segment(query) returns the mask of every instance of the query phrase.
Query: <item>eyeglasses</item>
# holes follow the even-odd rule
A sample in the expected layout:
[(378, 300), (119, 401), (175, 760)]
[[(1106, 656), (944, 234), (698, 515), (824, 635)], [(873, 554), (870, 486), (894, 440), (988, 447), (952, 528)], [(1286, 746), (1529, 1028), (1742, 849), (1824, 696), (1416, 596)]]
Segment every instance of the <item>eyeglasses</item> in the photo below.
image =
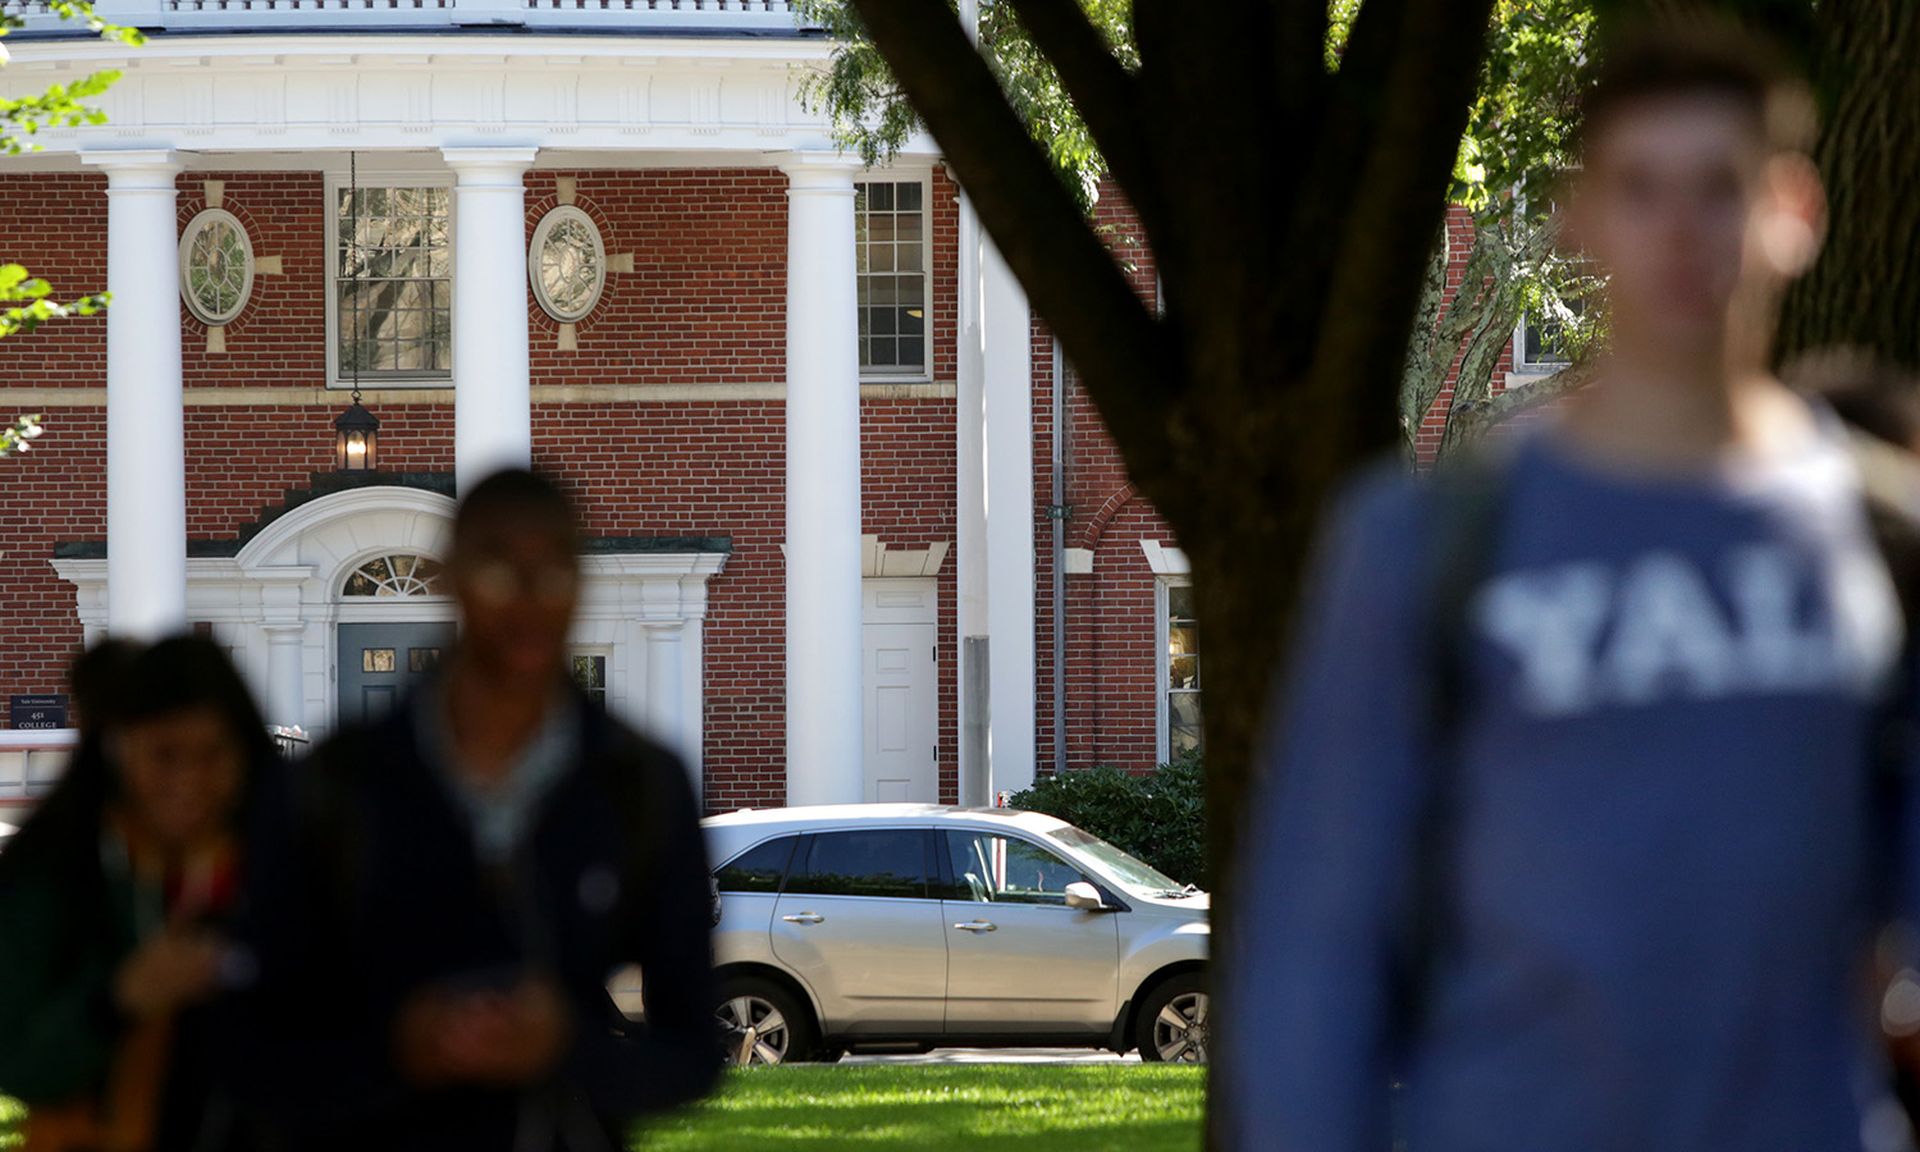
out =
[(547, 606), (564, 606), (573, 599), (578, 585), (578, 572), (571, 564), (544, 564), (524, 567), (505, 560), (484, 560), (477, 562), (456, 577), (456, 583), (473, 598), (497, 605), (531, 601)]

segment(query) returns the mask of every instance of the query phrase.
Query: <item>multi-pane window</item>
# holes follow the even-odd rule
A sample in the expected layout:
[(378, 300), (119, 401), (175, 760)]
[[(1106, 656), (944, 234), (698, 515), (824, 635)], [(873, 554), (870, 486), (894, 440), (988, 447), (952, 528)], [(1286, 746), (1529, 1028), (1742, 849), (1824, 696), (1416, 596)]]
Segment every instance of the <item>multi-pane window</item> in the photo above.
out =
[(577, 686), (593, 703), (605, 705), (607, 688), (606, 673), (607, 657), (603, 654), (577, 653), (571, 656), (571, 675)]
[[(1565, 322), (1554, 316), (1530, 312), (1523, 317), (1522, 362), (1527, 367), (1558, 367), (1570, 362), (1563, 343)], [(1557, 302), (1575, 319), (1584, 315), (1585, 299), (1581, 297), (1568, 297)]]
[(363, 187), (356, 191), (339, 189), (335, 273), (338, 374), (343, 381), (354, 377), (446, 377), (451, 368), (451, 194), (447, 187)]
[(1163, 649), (1166, 673), (1167, 756), (1171, 761), (1203, 751), (1200, 657), (1197, 640), (1198, 630), (1192, 586), (1170, 583), (1166, 588), (1166, 625)]
[(873, 374), (921, 374), (927, 371), (927, 326), (926, 217), (923, 186), (919, 181), (855, 183), (856, 245), (860, 367)]
[(441, 567), (438, 562), (425, 556), (399, 553), (377, 556), (364, 563), (348, 576), (341, 589), (342, 596), (386, 598), (440, 595), (442, 591), (440, 583)]

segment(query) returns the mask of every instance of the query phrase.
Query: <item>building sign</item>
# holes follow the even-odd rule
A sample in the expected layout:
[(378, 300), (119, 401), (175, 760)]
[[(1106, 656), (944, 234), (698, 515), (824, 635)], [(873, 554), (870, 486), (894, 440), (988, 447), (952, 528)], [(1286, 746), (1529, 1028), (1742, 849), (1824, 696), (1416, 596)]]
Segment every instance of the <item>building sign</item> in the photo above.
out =
[(10, 707), (11, 727), (18, 730), (49, 730), (67, 727), (68, 696), (62, 694), (43, 695), (14, 695), (9, 697)]

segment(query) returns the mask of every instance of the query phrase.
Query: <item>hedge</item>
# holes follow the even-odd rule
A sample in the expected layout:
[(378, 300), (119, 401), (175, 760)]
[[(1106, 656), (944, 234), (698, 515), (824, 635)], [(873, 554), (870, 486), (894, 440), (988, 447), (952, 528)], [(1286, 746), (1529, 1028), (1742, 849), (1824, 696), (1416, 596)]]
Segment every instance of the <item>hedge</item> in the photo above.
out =
[(1205, 845), (1204, 772), (1198, 758), (1171, 762), (1148, 774), (1136, 774), (1107, 765), (1040, 777), (1032, 788), (1014, 794), (1009, 801), (1013, 807), (1055, 815), (1136, 856), (1177, 880), (1208, 888)]

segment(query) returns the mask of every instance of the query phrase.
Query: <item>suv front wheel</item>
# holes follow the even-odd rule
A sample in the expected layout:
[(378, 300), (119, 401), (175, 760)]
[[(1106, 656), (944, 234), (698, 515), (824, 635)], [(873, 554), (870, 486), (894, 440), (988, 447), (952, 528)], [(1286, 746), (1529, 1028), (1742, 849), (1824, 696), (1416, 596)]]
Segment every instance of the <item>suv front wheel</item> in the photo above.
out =
[(1144, 1062), (1205, 1063), (1208, 1057), (1208, 1020), (1209, 1000), (1202, 975), (1195, 971), (1175, 975), (1158, 984), (1143, 1001), (1135, 1021), (1134, 1040)]
[(819, 1043), (810, 1011), (785, 988), (771, 980), (753, 976), (736, 976), (721, 980), (715, 1016), (721, 1031), (727, 1061), (737, 1066), (773, 1065), (807, 1060)]

